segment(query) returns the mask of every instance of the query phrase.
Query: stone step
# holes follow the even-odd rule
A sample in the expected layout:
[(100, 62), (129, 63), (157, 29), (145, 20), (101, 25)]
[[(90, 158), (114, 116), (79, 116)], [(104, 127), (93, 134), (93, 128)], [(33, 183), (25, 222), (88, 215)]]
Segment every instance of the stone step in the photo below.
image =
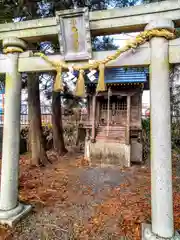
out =
[(125, 131), (113, 131), (109, 130), (109, 131), (105, 129), (101, 131), (97, 131), (96, 134), (99, 135), (104, 135), (102, 136), (107, 135), (107, 133), (108, 131), (108, 135), (111, 136), (125, 136)]
[(96, 140), (101, 141), (110, 142), (121, 143), (125, 143), (125, 138), (117, 138), (119, 139), (115, 138), (107, 137), (96, 136)]
[[(110, 126), (109, 128), (109, 132), (107, 128), (107, 126), (101, 126), (97, 128), (96, 133), (96, 139), (108, 141), (114, 142), (118, 141), (116, 142), (125, 142), (125, 135), (126, 131), (125, 133), (126, 128), (122, 126)], [(107, 130), (108, 132), (108, 136), (107, 135)]]
[(125, 139), (125, 135), (110, 135), (109, 133), (108, 137), (106, 134), (98, 134), (97, 136), (96, 134), (96, 139), (97, 137), (101, 138), (105, 138), (118, 139)]
[[(113, 131), (119, 131), (127, 129), (125, 128), (127, 127), (117, 126), (109, 126), (109, 130), (110, 129)], [(99, 130), (107, 129), (107, 126), (101, 126), (96, 129), (100, 129)]]
[[(127, 128), (109, 128), (109, 129), (109, 131), (116, 132), (126, 131), (124, 130)], [(103, 131), (108, 129), (107, 127), (103, 127), (105, 128), (97, 128), (97, 131)]]

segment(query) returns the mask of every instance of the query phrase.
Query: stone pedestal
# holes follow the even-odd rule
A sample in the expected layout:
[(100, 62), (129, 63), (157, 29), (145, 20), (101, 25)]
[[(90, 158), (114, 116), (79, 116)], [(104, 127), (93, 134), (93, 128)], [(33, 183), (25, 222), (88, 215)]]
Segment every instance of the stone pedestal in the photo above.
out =
[[(152, 227), (144, 226), (142, 239), (146, 240), (165, 239), (180, 239), (174, 233), (173, 207), (172, 194), (172, 172), (171, 149), (171, 133), (170, 110), (170, 101), (169, 78), (169, 51), (168, 40), (162, 37), (156, 38), (156, 37), (150, 40), (151, 50), (150, 81), (151, 115), (151, 195), (152, 217)], [(158, 19), (147, 25), (146, 30), (161, 28), (172, 30), (174, 29), (174, 25), (171, 20), (163, 19)]]
[(159, 236), (154, 234), (152, 231), (152, 226), (149, 224), (142, 224), (142, 240), (180, 240), (180, 236), (178, 232), (175, 232), (171, 238), (169, 238), (159, 237)]
[(2, 158), (1, 179), (0, 204), (0, 223), (7, 224), (11, 226), (15, 223), (26, 213), (32, 208), (19, 203), (18, 202), (18, 189), (19, 167), (19, 158), (20, 136), (20, 115), (21, 93), (21, 75), (18, 71), (18, 59), (19, 53), (23, 51), (26, 47), (26, 44), (22, 40), (15, 38), (8, 38), (3, 41), (4, 52), (7, 54), (7, 64), (5, 88), (5, 102), (4, 117), (3, 140)]
[[(127, 145), (122, 143), (116, 142), (107, 142), (102, 140), (96, 140), (96, 142), (95, 143), (91, 143), (90, 140), (86, 145), (86, 155), (89, 150), (89, 154), (92, 164), (112, 165), (130, 167), (130, 161), (131, 145)], [(88, 148), (87, 146), (88, 143)]]

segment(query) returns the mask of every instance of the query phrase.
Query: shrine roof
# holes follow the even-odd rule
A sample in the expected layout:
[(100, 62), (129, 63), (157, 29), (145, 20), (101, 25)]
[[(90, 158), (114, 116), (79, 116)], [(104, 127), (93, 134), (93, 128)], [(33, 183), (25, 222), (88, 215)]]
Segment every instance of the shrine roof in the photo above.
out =
[[(136, 69), (132, 68), (127, 69), (123, 68), (109, 68), (105, 70), (105, 82), (108, 83), (144, 83), (148, 81), (148, 70), (147, 68), (141, 69)], [(94, 80), (95, 83), (98, 79), (99, 72), (98, 74), (98, 72), (95, 74), (96, 80)]]

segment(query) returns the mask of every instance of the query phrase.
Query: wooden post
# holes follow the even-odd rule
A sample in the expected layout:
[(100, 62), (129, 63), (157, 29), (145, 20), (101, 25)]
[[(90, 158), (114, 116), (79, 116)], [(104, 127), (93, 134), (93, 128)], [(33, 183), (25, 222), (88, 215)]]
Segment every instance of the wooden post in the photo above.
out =
[(96, 121), (99, 125), (100, 117), (100, 104), (99, 100), (96, 104)]
[(92, 102), (92, 126), (91, 141), (94, 142), (95, 142), (95, 138), (96, 124), (96, 95), (97, 94), (93, 95)]
[(87, 116), (88, 114), (87, 119), (89, 125), (90, 117), (90, 96), (88, 94), (87, 101)]
[(127, 97), (127, 117), (126, 132), (126, 144), (129, 145), (130, 143), (130, 128), (131, 114), (130, 115), (131, 111), (131, 97), (129, 94)]
[(141, 128), (142, 116), (142, 93), (143, 95), (142, 90), (139, 96), (139, 124)]
[(110, 102), (111, 90), (112, 89), (108, 88), (108, 101), (107, 112), (108, 110), (107, 115), (107, 137), (109, 134), (110, 120)]

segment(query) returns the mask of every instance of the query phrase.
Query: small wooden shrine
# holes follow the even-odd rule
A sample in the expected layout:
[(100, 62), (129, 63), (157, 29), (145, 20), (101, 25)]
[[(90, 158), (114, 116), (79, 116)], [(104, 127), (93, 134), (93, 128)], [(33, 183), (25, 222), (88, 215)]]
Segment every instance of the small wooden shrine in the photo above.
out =
[(92, 159), (94, 158), (101, 159), (101, 163), (119, 164), (121, 165), (130, 166), (131, 162), (142, 162), (142, 127), (141, 123), (142, 111), (142, 94), (144, 89), (149, 89), (148, 82), (148, 73), (146, 69), (141, 70), (133, 69), (114, 68), (105, 70), (105, 80), (107, 91), (98, 93), (96, 93), (96, 85), (98, 76), (96, 76), (96, 80), (87, 83), (87, 101), (88, 115), (86, 121), (82, 122), (81, 127), (86, 129), (85, 157)]

